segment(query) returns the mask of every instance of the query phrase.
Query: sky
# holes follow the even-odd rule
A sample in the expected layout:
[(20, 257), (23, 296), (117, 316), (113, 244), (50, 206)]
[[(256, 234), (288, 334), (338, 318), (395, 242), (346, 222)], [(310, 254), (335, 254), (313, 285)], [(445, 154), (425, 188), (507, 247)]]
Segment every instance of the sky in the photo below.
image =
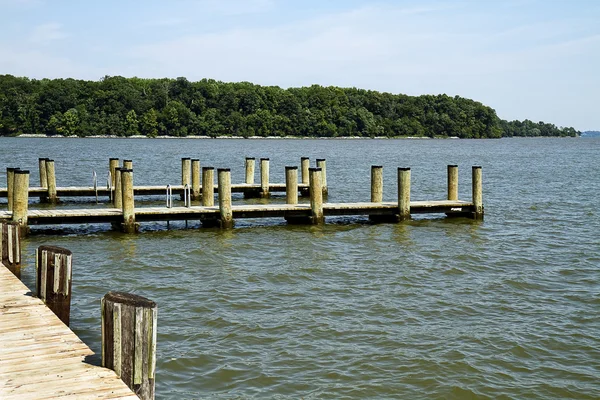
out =
[(107, 75), (136, 76), (145, 78), (184, 77), (192, 81), (209, 78), (227, 82), (243, 81), (286, 88), (313, 85), (352, 87), (413, 95), (444, 93), (473, 99), (494, 108), (500, 118), (551, 122), (559, 126), (572, 126), (579, 130), (600, 130), (600, 0), (453, 0), (439, 1), (417, 0), (122, 0), (85, 1), (81, 0), (0, 0), (0, 73), (33, 78), (72, 78), (98, 80)]

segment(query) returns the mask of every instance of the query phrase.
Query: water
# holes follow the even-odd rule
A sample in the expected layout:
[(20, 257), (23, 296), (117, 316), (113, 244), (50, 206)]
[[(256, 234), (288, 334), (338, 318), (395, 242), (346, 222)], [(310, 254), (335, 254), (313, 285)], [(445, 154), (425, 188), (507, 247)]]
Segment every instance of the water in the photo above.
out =
[[(38, 229), (23, 244), (25, 284), (34, 287), (34, 249), (45, 243), (66, 247), (74, 252), (72, 329), (98, 353), (100, 340), (99, 299), (109, 290), (128, 291), (146, 296), (159, 303), (157, 381), (157, 399), (207, 398), (344, 399), (383, 398), (462, 399), (600, 399), (600, 251), (598, 203), (600, 196), (600, 139), (404, 140), (205, 140), (1, 139), (0, 182), (4, 182), (6, 165), (32, 169), (31, 182), (38, 182), (37, 157), (55, 158), (58, 185), (90, 185), (94, 168), (104, 180), (109, 157), (133, 158), (136, 184), (179, 184), (181, 157), (199, 157), (203, 166), (231, 167), (233, 183), (244, 180), (244, 157), (271, 157), (271, 182), (284, 182), (284, 165), (298, 165), (300, 157), (326, 158), (330, 201), (369, 201), (370, 164), (384, 165), (384, 200), (396, 199), (396, 166), (411, 166), (413, 200), (444, 199), (446, 164), (460, 165), (460, 199), (470, 199), (470, 165), (483, 165), (485, 222), (419, 216), (408, 223), (371, 225), (363, 218), (329, 219), (325, 227), (289, 226), (279, 220), (240, 221), (234, 230), (198, 229), (198, 223), (191, 220), (187, 230), (182, 222), (142, 224), (143, 234), (129, 236), (113, 232), (101, 225)], [(68, 206), (103, 207), (77, 201)]]

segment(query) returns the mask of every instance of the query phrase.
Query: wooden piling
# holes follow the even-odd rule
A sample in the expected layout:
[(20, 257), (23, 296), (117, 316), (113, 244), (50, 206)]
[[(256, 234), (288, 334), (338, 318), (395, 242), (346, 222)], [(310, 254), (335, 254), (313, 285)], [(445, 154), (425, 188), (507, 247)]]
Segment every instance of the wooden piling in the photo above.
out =
[(0, 222), (0, 264), (3, 264), (7, 268), (18, 278), (20, 278), (21, 272), (21, 250), (20, 241), (19, 224), (12, 222)]
[(190, 185), (191, 183), (191, 158), (182, 158), (181, 161), (182, 165), (181, 170), (181, 185), (185, 186), (186, 184)]
[(119, 167), (119, 158), (109, 158), (109, 170), (111, 179), (110, 184), (111, 184), (111, 188), (115, 189), (115, 169)]
[(54, 246), (40, 246), (36, 251), (37, 291), (37, 297), (41, 299), (47, 305), (50, 310), (54, 312), (65, 325), (69, 326), (70, 317), (72, 274), (72, 251), (63, 248)]
[(121, 169), (121, 174), (122, 206), (123, 218), (122, 231), (126, 233), (136, 233), (139, 229), (139, 225), (135, 219), (134, 197), (133, 184), (133, 170), (127, 169)]
[(308, 157), (301, 157), (301, 175), (302, 183), (305, 184), (309, 184), (309, 174), (310, 162)]
[(473, 214), (473, 218), (479, 220), (483, 220), (484, 216), (484, 210), (482, 196), (482, 166), (472, 166), (472, 199), (475, 210)]
[(261, 183), (261, 198), (270, 198), (269, 185), (269, 162), (270, 164), (269, 158), (261, 158), (260, 161)]
[(379, 166), (373, 165), (371, 168), (371, 202), (375, 202), (380, 203), (383, 201), (383, 166)]
[(202, 206), (214, 206), (214, 167), (202, 167)]
[[(38, 160), (39, 172), (40, 183), (40, 187), (45, 188), (49, 187), (48, 186), (47, 180), (46, 163), (47, 158), (39, 158)], [(44, 202), (46, 201), (46, 197), (47, 196), (44, 195), (40, 196), (40, 202)]]
[(285, 166), (286, 178), (286, 204), (298, 204), (298, 167), (294, 166)]
[(18, 170), (19, 168), (8, 167), (6, 170), (7, 182), (7, 202), (8, 200), (7, 207), (8, 211), (12, 211), (13, 209), (14, 186), (14, 181), (15, 173), (14, 175), (15, 170)]
[(255, 166), (255, 158), (247, 157), (246, 156), (245, 163), (245, 183), (248, 184), (254, 184)]
[(57, 190), (55, 169), (55, 165), (54, 160), (50, 159), (46, 159), (45, 164), (46, 164), (47, 186), (47, 202), (52, 204), (56, 204), (59, 200), (57, 196)]
[(447, 177), (448, 195), (447, 200), (458, 200), (458, 165), (447, 165)]
[(20, 233), (23, 235), (28, 232), (28, 215), (28, 200), (29, 184), (30, 172), (27, 170), (14, 169), (14, 179), (12, 221), (19, 224), (20, 228)]
[[(133, 169), (133, 161), (131, 160), (123, 160), (123, 164), (122, 168), (127, 169)], [(115, 188), (116, 186), (116, 179), (115, 181)]]
[(115, 177), (115, 187), (113, 199), (113, 204), (115, 208), (122, 209), (122, 192), (121, 175), (121, 171), (126, 168), (119, 168), (115, 168), (113, 172)]
[(102, 298), (101, 305), (102, 327), (102, 366), (113, 370), (138, 397), (143, 400), (149, 400), (154, 399), (155, 385), (157, 328), (157, 306), (155, 302), (138, 295), (120, 292), (109, 292)]
[(218, 192), (220, 216), (220, 224), (222, 228), (232, 228), (234, 224), (232, 216), (231, 183), (231, 174), (230, 169), (218, 169)]
[(324, 223), (323, 202), (323, 196), (321, 180), (321, 168), (309, 168), (309, 177), (311, 213), (311, 223), (315, 225)]
[(411, 176), (410, 168), (398, 168), (398, 217), (399, 221), (407, 220), (411, 218), (410, 209), (410, 193), (411, 187), (410, 174)]
[(316, 162), (316, 166), (317, 168), (321, 168), (321, 180), (323, 195), (326, 196), (328, 195), (327, 175), (326, 172), (326, 159), (317, 159)]
[(201, 167), (199, 159), (191, 159), (191, 200), (200, 200), (201, 196)]

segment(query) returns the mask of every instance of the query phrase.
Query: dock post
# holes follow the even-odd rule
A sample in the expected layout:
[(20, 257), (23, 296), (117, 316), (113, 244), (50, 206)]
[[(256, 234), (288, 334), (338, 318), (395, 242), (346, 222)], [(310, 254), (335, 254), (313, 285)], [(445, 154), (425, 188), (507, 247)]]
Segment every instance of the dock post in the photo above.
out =
[(21, 271), (21, 248), (20, 243), (19, 224), (12, 222), (0, 222), (0, 264), (2, 264), (10, 270), (16, 277), (20, 279)]
[(230, 169), (218, 169), (218, 193), (220, 216), (220, 222), (221, 228), (232, 228), (234, 223), (232, 216), (231, 183), (231, 174)]
[(298, 167), (294, 166), (285, 166), (286, 178), (286, 204), (298, 204)]
[(309, 168), (309, 177), (311, 213), (311, 223), (315, 225), (324, 223), (323, 204), (323, 196), (321, 180), (321, 168)]
[(245, 163), (245, 183), (248, 184), (254, 184), (255, 168), (255, 158), (247, 157), (246, 156)]
[(63, 248), (52, 246), (40, 246), (36, 251), (36, 267), (37, 297), (41, 299), (58, 317), (65, 325), (69, 326), (71, 302), (72, 270), (72, 251)]
[(153, 400), (155, 393), (155, 376), (157, 332), (157, 306), (155, 302), (139, 295), (110, 291), (101, 299), (102, 341), (102, 366), (113, 370), (130, 389), (142, 400)]
[(484, 210), (482, 198), (482, 166), (472, 166), (472, 197), (474, 208), (473, 218), (477, 220), (483, 220), (484, 216)]
[(323, 195), (326, 196), (328, 195), (327, 174), (326, 176), (326, 159), (317, 159), (316, 162), (316, 166), (321, 169), (321, 179)]
[(47, 186), (48, 191), (47, 198), (47, 202), (52, 204), (56, 204), (59, 200), (57, 196), (56, 185), (55, 165), (54, 160), (50, 159), (46, 159), (45, 164), (46, 164)]
[(379, 166), (373, 165), (371, 168), (371, 202), (375, 202), (380, 203), (383, 201), (383, 166)]
[(407, 220), (411, 218), (410, 211), (410, 197), (411, 183), (410, 178), (411, 172), (410, 168), (398, 168), (398, 220), (401, 221)]
[[(123, 160), (123, 164), (122, 168), (127, 169), (133, 169), (133, 161), (131, 160)], [(115, 187), (116, 185), (116, 179), (115, 181)]]
[(201, 167), (199, 159), (192, 159), (191, 162), (191, 200), (200, 200), (201, 192), (200, 185), (201, 187)]
[(113, 204), (114, 208), (122, 209), (122, 192), (121, 175), (121, 171), (126, 168), (122, 168), (118, 167), (113, 171), (115, 179), (115, 187), (113, 199)]
[(111, 188), (115, 188), (115, 169), (119, 167), (119, 158), (109, 158), (109, 170), (111, 178)]
[[(191, 186), (191, 158), (187, 157), (181, 159), (181, 184), (184, 188), (184, 192), (185, 190), (185, 185)], [(183, 192), (180, 196), (180, 200), (184, 200), (184, 194)]]
[(6, 171), (7, 181), (7, 210), (12, 212), (13, 208), (14, 186), (14, 181), (15, 173), (14, 175), (15, 170), (18, 170), (19, 168), (8, 167)]
[(301, 157), (301, 175), (302, 183), (305, 184), (309, 184), (309, 174), (310, 162), (308, 157)]
[[(48, 187), (47, 175), (46, 166), (46, 162), (47, 158), (39, 158), (38, 161), (39, 168), (40, 186), (47, 189)], [(46, 202), (47, 199), (45, 195), (41, 195), (40, 198), (40, 202), (42, 203)]]
[(202, 206), (214, 206), (214, 167), (202, 167)]
[(136, 233), (139, 229), (139, 224), (135, 220), (134, 196), (133, 187), (133, 170), (129, 169), (122, 169), (120, 174), (121, 178), (122, 202), (122, 208), (123, 216), (122, 231), (126, 233)]
[(260, 161), (261, 183), (261, 198), (270, 198), (269, 185), (269, 165), (270, 161), (269, 158), (261, 158)]
[(447, 173), (448, 195), (448, 200), (458, 200), (458, 165), (447, 165)]
[(28, 226), (28, 200), (29, 184), (30, 172), (27, 170), (14, 169), (14, 186), (12, 210), (12, 222), (18, 223), (20, 227), (20, 233), (22, 237), (27, 234), (29, 229)]

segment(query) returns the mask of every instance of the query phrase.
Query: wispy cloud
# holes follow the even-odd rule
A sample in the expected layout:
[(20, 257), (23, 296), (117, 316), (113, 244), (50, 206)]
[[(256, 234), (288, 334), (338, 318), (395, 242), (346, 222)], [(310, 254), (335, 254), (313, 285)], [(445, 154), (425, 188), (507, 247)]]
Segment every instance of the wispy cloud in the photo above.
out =
[(36, 26), (31, 33), (29, 37), (29, 41), (36, 44), (42, 43), (46, 43), (52, 41), (59, 40), (68, 36), (63, 32), (61, 24), (53, 22)]

